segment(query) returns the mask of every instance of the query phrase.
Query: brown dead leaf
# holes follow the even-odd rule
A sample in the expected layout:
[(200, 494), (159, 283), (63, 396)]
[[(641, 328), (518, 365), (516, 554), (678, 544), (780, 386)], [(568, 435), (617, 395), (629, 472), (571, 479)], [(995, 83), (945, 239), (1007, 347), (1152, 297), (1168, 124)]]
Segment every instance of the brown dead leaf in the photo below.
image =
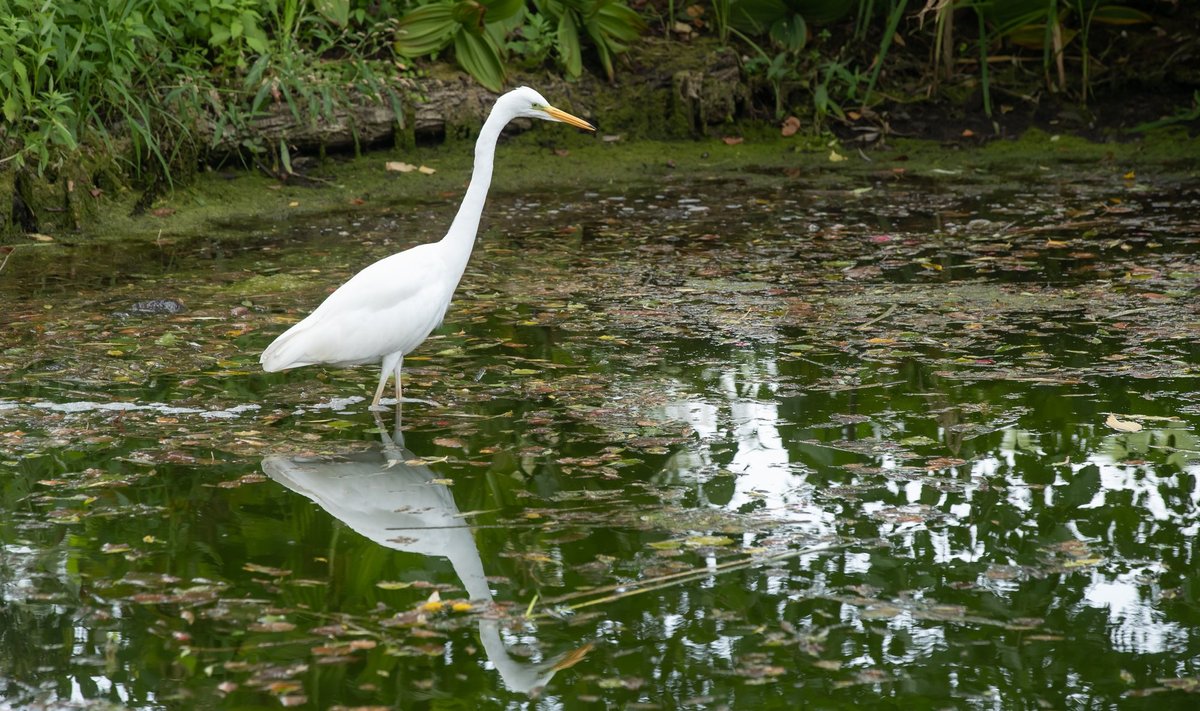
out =
[(788, 116), (784, 121), (781, 128), (781, 136), (788, 137), (795, 135), (799, 130), (801, 126), (800, 120), (794, 116)]
[(553, 666), (554, 671), (560, 671), (575, 665), (579, 662), (594, 648), (594, 644), (588, 643), (581, 647), (567, 653), (558, 661)]
[(721, 139), (727, 145), (736, 145), (740, 144), (744, 142), (744, 138), (737, 136), (726, 136)]
[(1117, 431), (1129, 433), (1138, 432), (1142, 430), (1143, 426), (1139, 423), (1131, 421), (1119, 419), (1115, 414), (1110, 413), (1104, 424)]

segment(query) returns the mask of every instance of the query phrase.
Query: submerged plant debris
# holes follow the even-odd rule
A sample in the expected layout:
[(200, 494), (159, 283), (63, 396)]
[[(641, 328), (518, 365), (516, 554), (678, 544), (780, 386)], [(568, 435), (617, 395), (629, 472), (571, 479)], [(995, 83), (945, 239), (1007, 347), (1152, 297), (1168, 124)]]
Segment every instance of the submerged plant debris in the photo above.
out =
[(968, 708), (1128, 708), (1139, 702), (1190, 707), (1200, 689), (1197, 540), (1200, 523), (1200, 357), (1200, 179), (1064, 161), (996, 169), (908, 169), (882, 162), (863, 173), (768, 164), (720, 166), (624, 185), (493, 196), (476, 250), (443, 328), (405, 361), (405, 393), (437, 404), (405, 404), (400, 422), (368, 412), (373, 369), (260, 372), (258, 352), (346, 277), (374, 259), (430, 237), (448, 209), (424, 203), (319, 216), (226, 239), (177, 239), (144, 253), (136, 269), (121, 242), (11, 262), (0, 283), (6, 306), (0, 371), (0, 706), (409, 708), (451, 703), (508, 707), (777, 708), (890, 705)]

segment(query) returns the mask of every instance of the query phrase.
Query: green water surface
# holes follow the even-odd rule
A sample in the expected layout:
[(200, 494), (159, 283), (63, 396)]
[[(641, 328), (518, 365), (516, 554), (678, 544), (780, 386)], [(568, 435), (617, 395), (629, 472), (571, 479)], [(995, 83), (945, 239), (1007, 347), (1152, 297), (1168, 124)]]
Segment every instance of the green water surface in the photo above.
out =
[[(0, 279), (0, 690), (0, 708), (396, 708), (481, 709), (1196, 708), (1200, 686), (1200, 400), (1199, 303), (1200, 181), (1059, 163), (992, 171), (891, 171), (882, 161), (875, 172), (812, 184), (811, 173), (773, 164), (649, 178), (623, 187), (574, 185), (518, 195), (496, 188), (476, 250), (444, 326), (406, 361), (406, 395), (401, 421), (366, 410), (377, 374), (372, 368), (261, 373), (257, 353), (340, 282), (375, 258), (438, 236), (454, 205), (421, 201), (279, 221), (226, 225), (203, 237), (15, 251)], [(182, 313), (140, 314), (130, 306), (146, 299), (178, 299)]]

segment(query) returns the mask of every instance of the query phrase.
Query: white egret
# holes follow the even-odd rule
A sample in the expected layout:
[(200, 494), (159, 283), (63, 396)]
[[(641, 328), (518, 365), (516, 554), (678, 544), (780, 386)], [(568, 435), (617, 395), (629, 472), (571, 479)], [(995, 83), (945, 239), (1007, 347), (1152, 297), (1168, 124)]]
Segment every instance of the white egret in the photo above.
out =
[(587, 130), (595, 130), (590, 123), (554, 107), (533, 89), (522, 87), (500, 96), (482, 127), (476, 143), (473, 172), (465, 196), (447, 234), (439, 241), (420, 245), (379, 260), (357, 273), (324, 300), (310, 315), (284, 332), (261, 354), (260, 362), (267, 373), (319, 363), (340, 367), (380, 362), (382, 370), (371, 408), (377, 410), (389, 376), (394, 376), (397, 407), (401, 400), (401, 370), (404, 356), (421, 344), (442, 321), (471, 253), (491, 179), (495, 149), (502, 128), (517, 116), (562, 122)]

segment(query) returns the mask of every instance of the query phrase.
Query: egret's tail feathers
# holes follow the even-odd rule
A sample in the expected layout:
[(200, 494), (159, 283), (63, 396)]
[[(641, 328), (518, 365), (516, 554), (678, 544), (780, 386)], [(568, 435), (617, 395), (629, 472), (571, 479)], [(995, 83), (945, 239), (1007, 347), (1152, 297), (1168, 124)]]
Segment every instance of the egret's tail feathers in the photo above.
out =
[(286, 332), (279, 337), (264, 350), (260, 357), (260, 362), (265, 372), (277, 372), (289, 368), (298, 367), (311, 364), (306, 358), (302, 344), (302, 339), (297, 339), (298, 332), (293, 329)]

